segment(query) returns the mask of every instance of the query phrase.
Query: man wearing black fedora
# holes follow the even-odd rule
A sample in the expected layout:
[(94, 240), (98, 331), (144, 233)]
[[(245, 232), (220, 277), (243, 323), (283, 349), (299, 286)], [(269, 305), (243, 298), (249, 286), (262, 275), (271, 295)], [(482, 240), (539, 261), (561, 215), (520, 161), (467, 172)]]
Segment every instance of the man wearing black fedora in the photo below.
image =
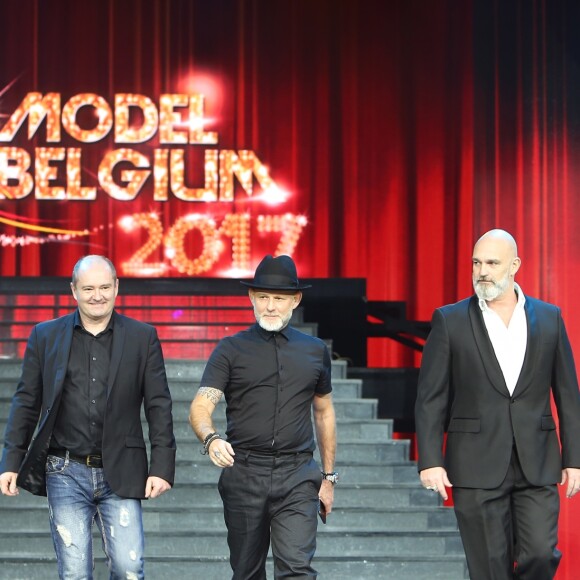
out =
[[(318, 575), (311, 565), (316, 546), (317, 512), (320, 507), (322, 518), (332, 510), (333, 487), (339, 477), (334, 470), (336, 444), (335, 416), (331, 393), (331, 362), (327, 346), (319, 339), (307, 335), (289, 326), (293, 310), (300, 304), (303, 289), (310, 287), (299, 283), (294, 262), (289, 256), (272, 257), (268, 254), (258, 266), (253, 280), (240, 282), (248, 287), (257, 323), (247, 329), (221, 340), (210, 357), (190, 411), (190, 422), (211, 461), (222, 470), (218, 486), (223, 502), (233, 580), (262, 580), (266, 578), (265, 564), (271, 541), (276, 578), (314, 578)], [(212, 414), (223, 395), (226, 403), (227, 428), (224, 436), (217, 432), (212, 421)], [(315, 446), (311, 409), (313, 414), (322, 465), (321, 470), (312, 457)]]

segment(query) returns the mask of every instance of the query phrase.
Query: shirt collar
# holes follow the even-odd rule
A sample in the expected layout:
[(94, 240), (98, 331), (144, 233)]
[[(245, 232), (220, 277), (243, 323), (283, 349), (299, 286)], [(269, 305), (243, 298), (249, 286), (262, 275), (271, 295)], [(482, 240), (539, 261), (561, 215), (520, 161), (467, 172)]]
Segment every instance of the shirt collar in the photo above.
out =
[[(80, 315), (78, 308), (74, 311), (73, 328), (80, 328), (84, 330), (84, 328), (81, 320)], [(111, 317), (106, 328), (101, 332), (105, 332), (113, 329), (114, 325), (114, 320), (117, 313), (113, 310)]]
[(289, 340), (289, 325), (286, 325), (282, 330), (274, 332), (263, 329), (260, 325), (256, 322), (254, 326), (257, 332), (263, 339), (267, 341), (276, 336), (279, 335), (283, 336), (286, 340)]
[[(525, 304), (525, 296), (519, 285), (514, 281), (514, 289), (518, 298), (517, 303), (515, 309), (523, 309)], [(479, 299), (478, 302), (480, 308), (482, 312), (491, 312), (492, 310), (484, 299)]]

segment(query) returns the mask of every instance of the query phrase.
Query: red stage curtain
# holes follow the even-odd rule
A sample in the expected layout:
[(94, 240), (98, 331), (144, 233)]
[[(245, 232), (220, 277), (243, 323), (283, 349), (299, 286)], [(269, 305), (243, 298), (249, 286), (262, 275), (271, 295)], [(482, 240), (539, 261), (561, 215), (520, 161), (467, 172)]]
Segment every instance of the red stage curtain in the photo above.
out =
[[(3, 4), (3, 33), (0, 40), (0, 121), (8, 115), (27, 91), (58, 91), (69, 97), (79, 92), (94, 92), (110, 99), (117, 92), (139, 92), (153, 97), (165, 92), (188, 92), (188, 77), (206, 75), (217, 80), (217, 90), (208, 92), (207, 115), (217, 119), (221, 148), (252, 149), (268, 165), (275, 180), (294, 194), (283, 210), (304, 213), (310, 221), (294, 253), (304, 277), (367, 277), (369, 299), (407, 301), (409, 318), (428, 320), (434, 308), (471, 294), (470, 260), (473, 241), (489, 228), (502, 227), (516, 235), (523, 263), (518, 278), (525, 292), (561, 305), (575, 351), (580, 354), (580, 313), (573, 301), (579, 281), (580, 229), (575, 225), (578, 212), (580, 50), (578, 5), (573, 0), (452, 0), (388, 2), (381, 0), (287, 0), (185, 0), (82, 2), (75, 0), (22, 0)], [(0, 201), (0, 211), (71, 228), (106, 226), (87, 243), (1, 248), (1, 275), (68, 275), (74, 261), (84, 253), (107, 253), (117, 263), (146, 239), (126, 240), (112, 227), (128, 210), (128, 203), (113, 201), (100, 191), (97, 202)], [(558, 579), (572, 579), (580, 564), (574, 549), (580, 542), (572, 522), (580, 517), (579, 500), (563, 501), (561, 543), (564, 555)], [(419, 356), (397, 345), (373, 338), (369, 350), (369, 366), (407, 366), (419, 364)], [(166, 229), (191, 207), (178, 199), (164, 204), (142, 195), (130, 203), (130, 212), (158, 210)], [(87, 152), (84, 162), (94, 174), (105, 145)], [(2, 232), (15, 233), (9, 225)]]

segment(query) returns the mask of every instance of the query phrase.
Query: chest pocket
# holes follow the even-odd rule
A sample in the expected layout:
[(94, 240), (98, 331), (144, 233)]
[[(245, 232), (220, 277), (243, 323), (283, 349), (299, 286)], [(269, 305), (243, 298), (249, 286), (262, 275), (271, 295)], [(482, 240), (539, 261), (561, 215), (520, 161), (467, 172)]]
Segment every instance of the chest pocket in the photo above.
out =
[(480, 418), (452, 418), (449, 424), (448, 428), (448, 432), (479, 433), (481, 429), (480, 424)]

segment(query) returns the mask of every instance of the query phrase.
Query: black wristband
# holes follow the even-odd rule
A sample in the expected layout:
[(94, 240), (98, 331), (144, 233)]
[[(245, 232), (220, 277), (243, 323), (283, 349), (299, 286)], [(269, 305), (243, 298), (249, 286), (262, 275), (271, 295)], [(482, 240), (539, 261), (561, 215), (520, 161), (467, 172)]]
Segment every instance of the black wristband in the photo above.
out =
[(207, 435), (206, 436), (203, 441), (203, 445), (206, 446), (208, 442), (213, 436), (219, 434), (216, 432), (212, 432)]
[(215, 432), (208, 434), (205, 438), (203, 444), (204, 449), (200, 452), (204, 455), (208, 454), (209, 452), (209, 447), (214, 440), (222, 438), (220, 434), (216, 432)]

